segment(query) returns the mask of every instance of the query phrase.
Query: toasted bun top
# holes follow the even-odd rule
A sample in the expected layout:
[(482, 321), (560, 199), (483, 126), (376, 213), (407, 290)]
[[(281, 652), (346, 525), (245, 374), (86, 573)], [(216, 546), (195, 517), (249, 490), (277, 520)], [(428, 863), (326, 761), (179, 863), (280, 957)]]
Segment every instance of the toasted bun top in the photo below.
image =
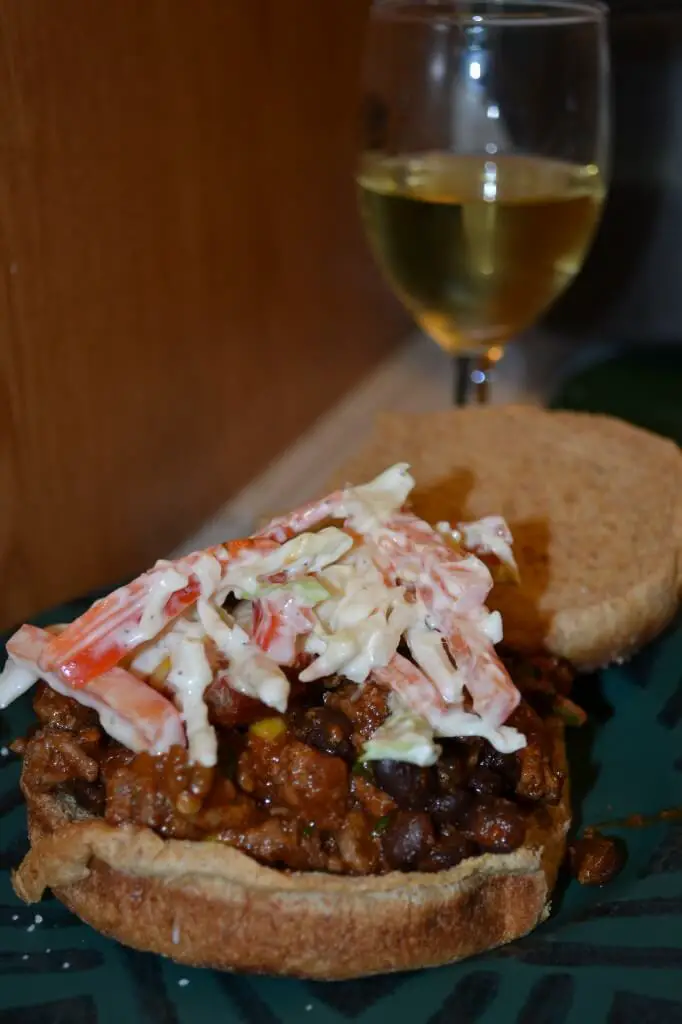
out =
[(526, 649), (542, 646), (584, 668), (594, 667), (626, 657), (662, 629), (675, 613), (682, 584), (682, 453), (674, 443), (608, 416), (542, 410), (531, 406), (492, 406), (413, 415), (382, 414), (365, 449), (345, 466), (333, 484), (362, 482), (395, 461), (408, 461), (418, 484), (412, 498), (415, 511), (430, 522), (468, 520), (491, 514), (503, 514), (512, 529), (522, 586), (497, 585), (489, 603), (503, 613), (506, 640)]

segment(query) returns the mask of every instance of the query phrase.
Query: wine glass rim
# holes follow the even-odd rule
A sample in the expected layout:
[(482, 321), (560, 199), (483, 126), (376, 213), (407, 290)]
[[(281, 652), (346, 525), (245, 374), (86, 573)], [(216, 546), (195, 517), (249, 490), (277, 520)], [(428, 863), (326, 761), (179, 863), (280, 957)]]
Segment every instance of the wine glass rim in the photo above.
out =
[(434, 26), (453, 24), (461, 25), (494, 24), (546, 26), (556, 24), (573, 24), (581, 22), (596, 22), (604, 20), (608, 14), (608, 5), (601, 0), (373, 0), (370, 12), (372, 17), (398, 21), (426, 22)]

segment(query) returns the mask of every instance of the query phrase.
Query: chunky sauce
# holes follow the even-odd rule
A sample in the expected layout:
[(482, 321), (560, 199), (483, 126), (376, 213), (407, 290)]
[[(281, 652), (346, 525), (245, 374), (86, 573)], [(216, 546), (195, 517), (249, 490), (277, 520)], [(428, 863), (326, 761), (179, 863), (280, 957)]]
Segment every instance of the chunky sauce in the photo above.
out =
[(33, 702), (41, 726), (23, 745), (25, 782), (30, 788), (70, 794), (83, 808), (113, 824), (133, 823), (149, 827), (163, 837), (220, 842), (239, 848), (260, 861), (281, 868), (363, 874), (400, 870), (436, 871), (485, 852), (510, 853), (536, 832), (546, 808), (560, 801), (563, 779), (553, 762), (553, 748), (546, 720), (523, 700), (511, 720), (527, 737), (527, 746), (511, 754), (500, 753), (481, 737), (444, 740), (437, 763), (425, 767), (388, 758), (359, 761), (359, 754), (389, 715), (389, 692), (373, 682), (359, 688), (334, 676), (303, 685), (293, 677), (287, 711), (279, 715), (252, 697), (238, 693), (216, 678), (205, 691), (206, 708), (217, 737), (216, 766), (189, 762), (187, 751), (175, 746), (166, 755), (134, 754), (103, 733), (93, 712), (41, 683)]

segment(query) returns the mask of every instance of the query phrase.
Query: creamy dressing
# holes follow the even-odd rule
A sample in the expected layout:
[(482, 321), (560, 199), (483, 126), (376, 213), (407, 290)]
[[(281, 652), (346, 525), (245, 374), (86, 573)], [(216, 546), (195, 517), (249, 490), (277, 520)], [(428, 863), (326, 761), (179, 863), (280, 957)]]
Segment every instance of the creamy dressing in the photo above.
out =
[(511, 571), (514, 577), (518, 578), (518, 567), (512, 550), (513, 538), (505, 519), (499, 516), (488, 516), (477, 521), (457, 523), (454, 528), (446, 522), (438, 523), (436, 527), (443, 535), (451, 537), (456, 543), (460, 543), (466, 548), (478, 554), (492, 554)]
[(472, 554), (462, 558), (452, 557), (445, 565), (441, 560), (439, 551), (424, 554), (418, 561), (418, 568), (412, 568), (412, 559), (400, 562), (401, 577), (404, 576), (404, 569), (408, 568), (415, 581), (417, 591), (423, 594), (429, 593), (433, 614), (445, 613), (449, 617), (467, 615), (473, 611), (478, 612), (484, 604), (493, 585), (493, 579), (487, 567)]
[(7, 708), (11, 703), (30, 689), (38, 681), (39, 674), (30, 668), (26, 667), (9, 655), (0, 675), (0, 710)]
[[(82, 690), (76, 693), (62, 681), (56, 673), (36, 672), (33, 663), (25, 662), (20, 658), (13, 656), (8, 661), (5, 670), (11, 665), (9, 675), (14, 669), (16, 674), (21, 673), (25, 679), (31, 677), (31, 686), (40, 678), (44, 679), (52, 689), (66, 697), (75, 697), (82, 705), (95, 711), (98, 715), (103, 729), (113, 738), (129, 749), (138, 752), (149, 748), (145, 738), (133, 722), (129, 721), (110, 709), (104, 702), (93, 695)], [(153, 753), (163, 753), (166, 748), (163, 744)], [(0, 700), (0, 709), (8, 706)], [(4, 681), (4, 670), (0, 682)], [(0, 692), (0, 698), (6, 696)]]
[(152, 639), (168, 624), (164, 612), (169, 600), (173, 594), (186, 588), (193, 576), (198, 581), (200, 597), (205, 598), (212, 596), (221, 580), (222, 568), (217, 558), (207, 552), (198, 552), (172, 563), (162, 559), (157, 562), (150, 576), (150, 584), (138, 630), (147, 639)]
[(189, 582), (188, 576), (171, 567), (164, 568), (154, 576), (146, 598), (143, 612), (138, 628), (139, 634), (146, 639), (156, 636), (167, 623), (163, 613), (170, 597), (176, 592), (185, 588)]
[[(149, 749), (146, 739), (132, 722), (119, 716), (105, 705), (88, 695), (81, 692), (77, 698), (79, 702), (97, 712), (102, 728), (107, 734), (132, 751), (139, 753)], [(74, 696), (66, 688), (59, 690), (53, 679), (50, 683), (51, 687), (66, 696)], [(164, 754), (168, 748), (164, 745), (151, 750), (154, 755)]]
[(464, 678), (453, 664), (444, 647), (442, 635), (421, 623), (408, 628), (406, 635), (407, 643), (413, 658), (425, 674), (434, 684), (445, 701), (452, 702), (461, 700)]
[[(106, 644), (134, 654), (129, 670), (144, 681), (161, 668), (185, 726), (190, 759), (208, 767), (217, 762), (217, 737), (209, 722), (204, 693), (216, 676), (208, 652), (213, 644), (227, 664), (217, 675), (235, 690), (283, 713), (288, 705), (289, 681), (277, 662), (304, 652), (314, 659), (298, 676), (304, 683), (337, 673), (360, 686), (373, 675), (392, 689), (390, 716), (365, 745), (364, 758), (390, 757), (422, 765), (433, 764), (439, 755), (438, 737), (481, 736), (503, 753), (521, 749), (526, 739), (516, 730), (502, 724), (518, 696), (492, 649), (502, 638), (502, 618), (484, 605), (493, 582), (490, 571), (474, 552), (489, 552), (515, 570), (508, 527), (501, 517), (489, 517), (476, 523), (438, 524), (437, 531), (402, 508), (415, 483), (406, 464), (397, 464), (367, 484), (345, 490), (294, 515), (293, 521), (311, 524), (330, 518), (341, 519), (354, 534), (334, 526), (303, 533), (278, 545), (267, 540), (245, 546), (232, 557), (223, 547), (197, 552), (175, 562), (161, 561), (137, 583), (114, 594), (90, 630), (90, 649)], [(141, 730), (92, 693), (65, 687), (58, 673), (40, 673), (55, 689), (98, 711), (104, 730), (132, 750), (150, 749), (143, 736), (155, 735), (153, 717)], [(5, 706), (34, 684), (39, 675), (18, 659), (10, 660), (0, 676), (0, 708)], [(190, 607), (169, 625), (169, 599), (189, 587)], [(157, 737), (155, 754), (167, 749), (180, 725), (176, 714), (165, 734)], [(219, 608), (230, 593), (240, 599), (233, 618)], [(253, 602), (257, 600), (262, 633), (256, 633), (263, 649), (253, 639)], [(396, 654), (403, 640), (407, 643), (414, 663)], [(465, 688), (476, 710), (464, 710)], [(279, 533), (286, 537), (287, 519), (277, 520)]]
[(253, 619), (253, 602), (248, 600), (242, 600), (237, 603), (232, 612), (232, 616), (236, 624), (241, 627), (244, 631), (248, 632), (252, 629)]
[(497, 611), (489, 612), (484, 608), (478, 622), (479, 629), (492, 645), (497, 645), (503, 640), (503, 622), (501, 614)]
[(362, 754), (363, 760), (378, 760), (387, 759), (398, 760), (424, 767), (435, 764), (441, 752), (440, 746), (434, 742), (432, 727), (426, 719), (412, 712), (394, 697), (392, 710), (388, 718), (378, 728), (364, 746)]
[(499, 753), (512, 753), (526, 746), (526, 737), (513, 727), (503, 725), (495, 728), (487, 724), (485, 720), (477, 714), (452, 707), (442, 714), (430, 717), (430, 723), (434, 730), (434, 734), (439, 737), (480, 737), (486, 739)]
[(407, 602), (404, 589), (396, 586), (389, 587), (365, 549), (361, 548), (347, 555), (343, 561), (324, 570), (319, 575), (332, 596), (316, 607), (316, 622), (305, 646), (306, 652), (319, 657), (299, 675), (302, 682), (308, 682), (328, 675), (339, 674), (356, 683), (364, 683), (374, 669), (385, 667), (394, 655), (404, 632), (414, 622), (417, 611), (415, 605)]
[(139, 677), (144, 678), (151, 675), (162, 663), (169, 653), (165, 633), (161, 638), (152, 643), (146, 644), (137, 650), (130, 664), (130, 670)]
[(170, 703), (152, 689), (145, 686), (126, 670), (118, 666), (90, 680), (84, 689), (76, 690), (63, 680), (58, 672), (48, 671), (43, 667), (49, 656), (49, 650), (53, 635), (33, 625), (24, 625), (8, 640), (8, 655), (15, 664), (28, 672), (36, 679), (41, 678), (55, 691), (97, 711), (103, 728), (113, 737), (133, 750), (148, 750), (155, 754), (165, 753), (172, 745), (185, 743), (180, 717)]
[(215, 730), (208, 721), (208, 708), (204, 699), (204, 693), (213, 680), (213, 672), (206, 653), (204, 632), (199, 624), (180, 620), (168, 634), (166, 640), (171, 666), (165, 682), (173, 691), (186, 728), (190, 759), (206, 766), (214, 766), (217, 762), (217, 738)]
[(308, 682), (328, 675), (339, 674), (356, 683), (365, 683), (372, 671), (387, 666), (398, 647), (403, 630), (403, 623), (396, 624), (394, 611), (388, 618), (379, 611), (370, 615), (354, 628), (341, 629), (330, 635), (315, 631), (306, 645), (307, 653), (319, 653), (319, 657), (298, 676), (302, 682)]
[(286, 710), (290, 686), (285, 675), (279, 668), (250, 638), (244, 629), (228, 617), (224, 618), (213, 605), (206, 601), (198, 601), (197, 615), (206, 633), (213, 641), (218, 649), (230, 661), (229, 684), (236, 690), (282, 712)]
[(229, 592), (235, 592), (240, 597), (252, 597), (262, 586), (262, 579), (284, 572), (289, 576), (304, 574), (313, 575), (340, 559), (353, 546), (353, 539), (346, 532), (335, 527), (328, 527), (316, 533), (303, 534), (269, 551), (247, 550), (226, 567), (222, 583), (215, 602), (220, 605)]
[(221, 563), (216, 556), (208, 552), (198, 552), (176, 562), (176, 567), (179, 572), (196, 577), (199, 583), (201, 597), (207, 599), (214, 594), (221, 580), (223, 569)]
[(381, 528), (405, 503), (416, 482), (409, 472), (409, 466), (405, 463), (399, 463), (389, 468), (369, 483), (346, 489), (343, 495), (342, 503), (346, 518), (351, 526), (361, 534), (368, 535)]

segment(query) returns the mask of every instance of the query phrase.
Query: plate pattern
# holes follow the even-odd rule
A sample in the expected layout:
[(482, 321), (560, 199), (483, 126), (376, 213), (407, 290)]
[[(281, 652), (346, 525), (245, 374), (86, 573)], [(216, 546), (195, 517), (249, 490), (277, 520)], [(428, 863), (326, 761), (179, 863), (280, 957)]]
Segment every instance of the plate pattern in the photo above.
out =
[[(10, 872), (27, 848), (25, 814), (17, 784), (20, 765), (5, 747), (24, 730), (32, 714), (28, 699), (0, 714), (0, 1024), (203, 1024), (307, 1024), (377, 1024), (386, 1019), (395, 1024), (571, 1024), (598, 1021), (619, 1024), (682, 1024), (682, 822), (659, 822), (647, 828), (617, 831), (627, 840), (629, 860), (623, 873), (605, 889), (585, 889), (572, 882), (561, 885), (551, 919), (532, 935), (505, 948), (458, 965), (437, 970), (329, 984), (230, 975), (181, 967), (159, 957), (127, 950), (90, 930), (51, 897), (30, 908), (20, 903), (11, 889)], [(569, 745), (576, 824), (593, 823), (682, 805), (682, 626), (680, 622), (632, 662), (581, 682), (578, 696), (591, 714), (589, 726), (571, 733)], [(75, 616), (92, 596), (36, 620), (43, 624)]]

